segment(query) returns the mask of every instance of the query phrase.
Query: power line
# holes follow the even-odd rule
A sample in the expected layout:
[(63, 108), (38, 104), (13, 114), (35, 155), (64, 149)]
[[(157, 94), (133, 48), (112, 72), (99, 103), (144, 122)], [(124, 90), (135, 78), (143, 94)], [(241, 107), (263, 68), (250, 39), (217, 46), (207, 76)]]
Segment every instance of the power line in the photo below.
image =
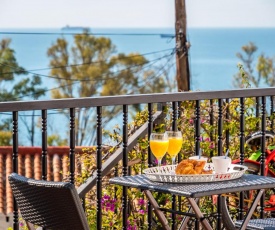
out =
[[(51, 67), (38, 69), (28, 70), (22, 70), (22, 72), (24, 72), (29, 73), (33, 71), (39, 71), (55, 69), (59, 68), (63, 68), (79, 66), (87, 65), (96, 64), (108, 61), (106, 60), (107, 59), (98, 61), (83, 63), (75, 64), (60, 66)], [(168, 48), (170, 49), (166, 49), (157, 51), (149, 52), (150, 53), (139, 54), (131, 55), (124, 57), (119, 57), (118, 60), (131, 58), (135, 57), (144, 56), (155, 54), (167, 51), (171, 51), (175, 49), (176, 48)], [(8, 74), (12, 74), (16, 72), (14, 71), (10, 71), (12, 72), (7, 72), (1, 73), (1, 75)], [(3, 63), (0, 63), (0, 64), (5, 65), (11, 68), (16, 69), (21, 69), (20, 67), (16, 68), (13, 67)], [(34, 74), (34, 73), (30, 73), (32, 74)]]
[[(171, 62), (172, 53), (171, 56), (163, 66), (159, 69), (157, 73), (153, 74), (144, 80), (137, 82), (140, 83), (144, 82), (144, 85), (138, 88), (140, 89), (145, 88), (146, 84), (152, 80), (161, 76), (165, 70), (164, 68), (168, 66), (167, 65)], [(66, 85), (59, 87), (53, 88), (49, 90), (45, 90), (45, 92), (69, 86), (69, 85), (73, 85), (80, 82), (74, 82), (74, 83)], [(31, 116), (41, 117), (41, 115), (25, 114), (24, 115), (20, 114), (19, 113), (19, 117), (33, 117)], [(0, 112), (1, 115), (6, 115), (10, 116), (13, 114), (11, 113)], [(50, 113), (47, 113), (47, 115), (53, 115), (60, 114), (60, 112), (54, 112)], [(167, 69), (170, 70), (175, 64), (175, 62), (173, 62), (173, 63), (169, 65)], [(130, 94), (134, 93), (133, 91), (129, 93), (127, 94)], [(23, 97), (28, 96), (32, 96), (30, 95), (26, 95)], [(61, 111), (67, 110), (69, 109), (64, 109)], [(57, 109), (58, 111), (61, 109)], [(36, 95), (34, 94), (33, 94), (31, 95)], [(22, 98), (21, 96), (20, 98)], [(55, 108), (54, 110), (56, 110)]]
[[(144, 80), (138, 82), (138, 83), (142, 83), (143, 82), (147, 83), (156, 78), (160, 77), (165, 70), (165, 65), (169, 63), (171, 60), (170, 58), (166, 63), (166, 64), (161, 67), (156, 74), (153, 74)], [(59, 87), (53, 88), (49, 90), (45, 90), (45, 92), (69, 86), (69, 85), (73, 85), (78, 83), (80, 82), (74, 82), (74, 83), (66, 85)], [(17, 116), (22, 117), (30, 117), (32, 116), (41, 117), (41, 115), (32, 115), (34, 114), (26, 115), (20, 115), (20, 114)], [(10, 116), (13, 114), (11, 113), (0, 112), (0, 114), (4, 115), (8, 115)], [(60, 114), (60, 112), (57, 112), (53, 113), (47, 113), (47, 115), (53, 115)], [(167, 68), (169, 69), (176, 63), (174, 62)], [(138, 88), (141, 89), (145, 87), (147, 85), (145, 84), (142, 86)], [(131, 93), (127, 93), (130, 94), (135, 93), (132, 91)], [(23, 97), (27, 96), (32, 96), (30, 95), (26, 95)], [(21, 98), (23, 98), (22, 97), (18, 97)], [(31, 94), (34, 95), (36, 94)], [(66, 110), (68, 109), (63, 109)]]
[[(158, 72), (153, 74), (147, 78), (139, 82), (139, 83), (144, 82), (144, 85), (138, 88), (140, 89), (145, 88), (147, 85), (147, 83), (156, 78), (160, 77), (163, 73), (165, 71), (165, 67), (167, 67), (167, 65), (171, 62), (172, 58), (171, 60), (172, 55), (167, 61), (158, 71)], [(175, 64), (175, 62), (170, 65), (168, 67), (166, 70), (170, 70)], [(131, 94), (135, 92), (133, 91), (129, 93), (127, 94)]]
[[(30, 71), (25, 70), (24, 72), (35, 75), (48, 78), (59, 80), (67, 80), (81, 82), (85, 82), (96, 81), (105, 80), (107, 79), (102, 79), (104, 78), (94, 80), (88, 79), (72, 79), (74, 78), (69, 79), (60, 77), (57, 77), (41, 74)], [(131, 69), (132, 68), (144, 65), (146, 65), (151, 62), (156, 60), (160, 60), (164, 58), (173, 54), (173, 52), (169, 54), (156, 59), (152, 60), (145, 64), (139, 64), (132, 66), (128, 67), (124, 69), (113, 72), (113, 74), (119, 72), (120, 72)], [(0, 64), (0, 65), (9, 67), (16, 70), (17, 68), (7, 64), (1, 63)], [(140, 55), (135, 55), (138, 56), (142, 56)], [(170, 48), (169, 50), (171, 50)], [(107, 75), (106, 73), (105, 75)]]
[[(151, 66), (157, 62), (158, 61), (166, 57), (170, 57), (169, 61), (174, 54), (174, 52), (173, 52), (168, 55), (165, 55), (161, 57), (151, 61), (145, 64), (141, 69), (134, 71), (134, 73), (137, 73)], [(49, 89), (43, 91), (44, 93), (49, 92), (53, 90), (62, 88), (74, 85), (75, 84), (82, 82), (80, 80), (69, 84), (58, 87), (53, 88)], [(120, 77), (118, 76), (110, 78), (103, 78), (95, 80), (89, 80), (92, 81), (105, 81), (115, 79)], [(34, 94), (25, 95), (21, 97), (15, 98), (17, 99), (21, 99), (25, 97), (28, 97), (36, 95), (38, 93), (32, 93)], [(127, 70), (132, 68), (130, 67), (120, 70), (117, 71), (112, 74), (117, 73)], [(165, 66), (164, 64), (163, 68)]]
[(156, 36), (167, 37), (171, 37), (175, 36), (174, 34), (166, 33), (76, 33), (70, 33), (64, 32), (66, 33), (60, 32), (61, 33), (53, 32), (0, 32), (0, 34), (9, 35), (81, 35), (85, 36), (85, 35), (104, 36)]

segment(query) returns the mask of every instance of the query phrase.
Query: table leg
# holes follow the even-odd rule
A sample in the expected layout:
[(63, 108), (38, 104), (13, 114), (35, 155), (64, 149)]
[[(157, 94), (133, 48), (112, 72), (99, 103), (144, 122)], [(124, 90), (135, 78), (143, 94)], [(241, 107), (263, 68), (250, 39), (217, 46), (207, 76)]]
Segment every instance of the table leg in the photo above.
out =
[(245, 230), (248, 223), (251, 217), (257, 206), (257, 205), (265, 190), (263, 189), (261, 189), (258, 193), (253, 202), (252, 205), (249, 210), (242, 224), (240, 229), (243, 230)]
[[(182, 222), (181, 223), (181, 224), (178, 230), (182, 230), (186, 229), (186, 227), (190, 218), (190, 216), (185, 216)], [(191, 213), (193, 210), (191, 206), (188, 211), (188, 213)], [(199, 198), (196, 198), (195, 200), (196, 204), (199, 200)]]
[(204, 229), (209, 230), (213, 230), (213, 229), (210, 225), (209, 223), (200, 210), (196, 202), (193, 198), (187, 198), (187, 199), (189, 202), (194, 211), (195, 214), (202, 224), (204, 228)]
[(162, 226), (164, 230), (171, 230), (171, 228), (169, 226), (168, 221), (162, 211), (160, 210), (158, 205), (155, 199), (152, 194), (149, 190), (145, 190), (143, 191), (146, 196), (152, 205), (154, 209), (155, 210), (153, 210), (161, 223)]

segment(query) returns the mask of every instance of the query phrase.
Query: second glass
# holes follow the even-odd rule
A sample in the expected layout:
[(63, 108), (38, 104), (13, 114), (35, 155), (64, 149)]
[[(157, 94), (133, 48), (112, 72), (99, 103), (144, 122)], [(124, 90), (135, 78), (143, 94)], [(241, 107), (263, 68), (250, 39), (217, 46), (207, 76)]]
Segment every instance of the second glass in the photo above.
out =
[(168, 137), (169, 143), (168, 149), (167, 151), (170, 156), (171, 156), (173, 166), (176, 162), (175, 161), (177, 155), (180, 151), (182, 146), (183, 140), (181, 131), (168, 131), (166, 132)]

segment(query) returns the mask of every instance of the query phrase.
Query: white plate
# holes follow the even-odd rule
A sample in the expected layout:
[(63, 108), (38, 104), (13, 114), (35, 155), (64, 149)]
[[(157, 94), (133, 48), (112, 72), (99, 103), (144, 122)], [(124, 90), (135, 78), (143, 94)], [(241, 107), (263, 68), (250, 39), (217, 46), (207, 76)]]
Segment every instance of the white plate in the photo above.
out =
[[(172, 165), (162, 166), (160, 167), (160, 171), (158, 167), (154, 167), (146, 169), (143, 171), (144, 173), (150, 180), (158, 182), (182, 183), (190, 183), (207, 182), (211, 182), (231, 180), (239, 178), (244, 174), (247, 169), (247, 167), (242, 165), (232, 164), (231, 164), (228, 170), (228, 172), (224, 173), (218, 173), (216, 174), (213, 170), (213, 174), (194, 174), (180, 175), (176, 175), (175, 172), (176, 165)], [(214, 170), (214, 168), (213, 164), (211, 163), (207, 163), (204, 168), (204, 169), (209, 170), (209, 169)]]

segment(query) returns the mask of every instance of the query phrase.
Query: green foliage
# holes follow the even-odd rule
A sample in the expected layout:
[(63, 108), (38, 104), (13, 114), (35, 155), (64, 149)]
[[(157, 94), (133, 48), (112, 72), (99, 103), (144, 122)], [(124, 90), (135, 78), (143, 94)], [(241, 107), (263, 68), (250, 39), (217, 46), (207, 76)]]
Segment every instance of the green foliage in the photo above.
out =
[(1, 135), (0, 142), (0, 146), (10, 146), (11, 144), (12, 136), (12, 132), (8, 131), (0, 131), (0, 137)]
[(31, 77), (33, 78), (28, 78), (24, 79), (18, 83), (13, 87), (14, 92), (17, 96), (17, 97), (21, 98), (25, 97), (29, 97), (35, 100), (40, 99), (38, 98), (45, 95), (46, 88), (38, 88), (42, 83), (41, 78), (37, 75), (35, 75)]
[[(116, 47), (109, 38), (101, 37), (90, 35), (88, 30), (84, 30), (82, 34), (75, 35), (73, 44), (71, 45), (63, 38), (58, 38), (55, 43), (48, 50), (48, 56), (50, 59), (50, 66), (53, 67), (50, 74), (54, 76), (59, 87), (52, 91), (52, 98), (58, 99), (61, 98), (74, 98), (98, 96), (109, 96), (125, 94), (135, 94), (144, 93), (163, 92), (165, 88), (165, 80), (159, 73), (157, 78), (154, 69), (146, 70), (144, 67), (148, 62), (145, 57), (137, 53), (123, 54), (125, 53), (116, 53)], [(95, 123), (94, 119), (95, 114), (95, 110), (89, 108), (76, 111), (76, 141), (77, 145), (90, 145), (95, 143)], [(103, 120), (102, 123), (106, 125), (119, 113), (121, 107), (117, 106), (104, 107), (102, 113)], [(140, 110), (140, 106), (132, 106), (133, 111)], [(65, 66), (62, 68), (54, 68), (54, 67)]]
[[(107, 229), (122, 229), (122, 187), (110, 185), (108, 179), (114, 176), (117, 169), (118, 176), (122, 174), (122, 163), (120, 162), (116, 168), (113, 168), (107, 176), (103, 178), (103, 205), (102, 209), (103, 213), (103, 226)], [(217, 100), (212, 100), (211, 105), (209, 100), (205, 100), (200, 102), (200, 147), (204, 156), (210, 157), (218, 154), (218, 150), (217, 146), (218, 140), (218, 123), (219, 113)], [(224, 102), (222, 106), (223, 130), (223, 138), (222, 140), (223, 152), (227, 151), (226, 140), (226, 132), (229, 132), (229, 144), (230, 156), (234, 159), (239, 158), (240, 150), (240, 140), (239, 136), (240, 126), (240, 103), (239, 99), (232, 99), (228, 102)], [(196, 111), (194, 101), (186, 101), (181, 103), (180, 108), (180, 116), (177, 122), (179, 130), (182, 130), (183, 136), (183, 144), (180, 153), (183, 159), (195, 154), (195, 127), (196, 123), (195, 118)], [(141, 191), (133, 188), (128, 188), (129, 216), (129, 228), (135, 226), (139, 229), (146, 228), (147, 220), (146, 204), (148, 201)], [(148, 137), (141, 138), (132, 150), (128, 152), (128, 161), (137, 163), (130, 166), (132, 175), (138, 174), (142, 173), (144, 169), (148, 167)], [(84, 183), (92, 174), (96, 169), (96, 148), (91, 149), (84, 149), (85, 154), (81, 155), (78, 162), (81, 162), (82, 168), (81, 174), (78, 174), (76, 180), (78, 185)], [(258, 130), (260, 119), (255, 117), (255, 98), (247, 98), (244, 103), (245, 125), (245, 136), (254, 131)], [(112, 131), (103, 131), (104, 135), (109, 136), (111, 140), (116, 144), (112, 147), (103, 150), (103, 163), (115, 151), (122, 141), (120, 133), (121, 128), (117, 124)], [(86, 207), (91, 229), (95, 229), (96, 217), (96, 190), (92, 189), (86, 196)], [(135, 119), (128, 125), (129, 136), (148, 120), (148, 113), (147, 108), (136, 114)], [(169, 104), (164, 108), (165, 112), (165, 117), (162, 124), (154, 126), (154, 132), (160, 132), (171, 129), (172, 123), (171, 105)], [(212, 197), (206, 197), (200, 200), (200, 206), (204, 213), (210, 214), (216, 211), (216, 207), (213, 203)], [(153, 193), (160, 207), (170, 209), (172, 200), (171, 195), (159, 193)], [(182, 210), (187, 212), (188, 204), (187, 199), (182, 198)], [(248, 155), (253, 152), (245, 144), (245, 153)], [(172, 159), (167, 154), (165, 163), (170, 164)], [(210, 125), (210, 114), (213, 113), (213, 121)], [(177, 215), (177, 221), (180, 222), (181, 217)], [(171, 221), (171, 217), (167, 215), (168, 220)]]
[(249, 79), (247, 74), (244, 69), (242, 64), (238, 63), (240, 64), (237, 65), (239, 69), (239, 74), (241, 77), (241, 88), (250, 88), (251, 86), (249, 82)]
[(11, 126), (12, 122), (11, 119), (2, 119), (2, 123), (0, 125), (0, 146), (10, 146), (12, 142), (12, 131), (9, 130), (12, 130), (12, 124)]
[[(38, 88), (42, 83), (40, 77), (36, 75), (19, 80), (17, 76), (27, 74), (23, 67), (20, 67), (15, 57), (15, 51), (10, 48), (11, 40), (9, 39), (4, 39), (0, 41), (0, 77), (1, 75), (0, 83), (0, 101), (16, 101), (25, 98), (37, 99), (45, 94), (45, 88)], [(5, 129), (1, 131), (0, 141), (0, 145), (10, 145), (11, 141), (12, 135), (11, 131)], [(26, 126), (26, 120), (22, 119), (27, 129), (27, 135), (31, 141), (32, 146), (33, 144), (35, 134), (34, 129), (35, 118), (31, 118), (31, 129), (28, 128), (29, 122)], [(2, 119), (0, 125), (2, 128), (9, 124), (10, 120)]]
[(1, 62), (0, 69), (0, 74), (1, 76), (0, 83), (2, 83), (5, 81), (10, 81), (14, 80), (15, 74), (20, 74), (24, 73), (24, 69), (21, 67), (19, 67), (14, 54), (15, 54), (14, 50), (10, 48), (11, 39), (2, 39), (0, 43), (0, 64)]
[(50, 146), (67, 146), (68, 144), (68, 140), (66, 139), (62, 139), (59, 135), (55, 134), (51, 134), (53, 135), (49, 135), (47, 138), (48, 144)]
[(254, 58), (254, 57), (258, 48), (254, 43), (250, 42), (250, 43), (242, 47), (242, 53), (237, 53), (237, 57), (241, 59), (241, 64), (238, 65), (239, 71), (233, 78), (233, 85), (238, 88), (248, 87), (244, 84), (249, 82), (249, 87), (263, 87), (263, 86), (267, 87), (271, 87), (275, 86), (275, 70), (274, 63), (275, 59), (269, 57), (262, 54), (258, 57), (256, 64)]

